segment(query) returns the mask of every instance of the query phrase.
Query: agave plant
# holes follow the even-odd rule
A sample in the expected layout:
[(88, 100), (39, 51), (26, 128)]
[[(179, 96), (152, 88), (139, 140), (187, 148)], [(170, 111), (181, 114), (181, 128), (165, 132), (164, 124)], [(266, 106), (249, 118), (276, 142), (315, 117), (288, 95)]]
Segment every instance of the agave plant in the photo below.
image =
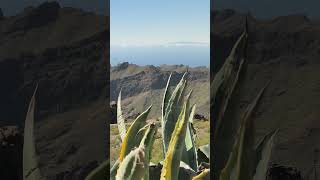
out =
[[(195, 145), (195, 133), (193, 129), (193, 116), (195, 111), (196, 105), (190, 105), (190, 101), (191, 91), (186, 95), (187, 80), (186, 79), (187, 73), (185, 73), (178, 84), (173, 90), (169, 88), (171, 76), (170, 74), (165, 90), (162, 105), (161, 130), (164, 160), (157, 165), (151, 162), (151, 152), (158, 128), (155, 122), (146, 122), (151, 106), (134, 120), (127, 130), (122, 112), (121, 105), (121, 91), (119, 94), (117, 112), (117, 122), (122, 142), (119, 158), (110, 170), (110, 179), (121, 180), (155, 180), (159, 179), (163, 180), (194, 179), (192, 180), (210, 179), (210, 165), (205, 163), (210, 160), (210, 146), (206, 145), (198, 148)], [(254, 146), (253, 131), (253, 124), (251, 116), (269, 83), (261, 90), (239, 119), (240, 123), (231, 148), (224, 142), (223, 136), (232, 136), (233, 134), (229, 127), (235, 120), (231, 122), (226, 121), (225, 114), (230, 106), (229, 102), (231, 101), (233, 93), (236, 88), (242, 71), (246, 61), (246, 51), (248, 40), (247, 22), (246, 27), (244, 32), (237, 41), (221, 69), (215, 76), (211, 84), (211, 118), (214, 122), (211, 130), (214, 154), (212, 163), (214, 168), (213, 177), (220, 180), (265, 180), (274, 140), (277, 130), (271, 132), (264, 136), (257, 146)], [(23, 151), (23, 172), (24, 180), (39, 180), (43, 178), (39, 169), (35, 148), (33, 128), (34, 130), (34, 120), (35, 92), (29, 106), (25, 124), (24, 146)], [(102, 180), (107, 179), (107, 174), (109, 167), (109, 161), (107, 160), (89, 174), (85, 180)], [(227, 157), (226, 159), (218, 158), (223, 156)]]
[[(234, 91), (238, 86), (240, 77), (247, 59), (246, 54), (248, 39), (248, 25), (246, 20), (246, 26), (244, 31), (235, 44), (230, 54), (220, 70), (215, 76), (211, 84), (211, 116), (214, 122), (214, 126), (212, 126), (213, 152), (214, 179), (225, 180), (266, 180), (268, 165), (271, 154), (274, 138), (278, 130), (273, 131), (266, 135), (255, 148), (253, 141), (254, 142), (253, 124), (251, 116), (269, 83), (261, 90), (251, 104), (250, 103), (240, 119), (226, 119), (225, 114), (230, 106), (230, 102)], [(236, 122), (240, 121), (237, 134), (233, 134), (231, 126), (238, 123)], [(230, 148), (230, 146), (225, 139), (231, 136), (233, 137), (233, 144)]]
[[(121, 105), (121, 92), (118, 96), (117, 121), (122, 143), (119, 158), (110, 170), (110, 179), (122, 180), (159, 179), (165, 180), (192, 179), (209, 179), (209, 169), (204, 169), (200, 170), (200, 165), (203, 159), (210, 159), (209, 146), (207, 145), (197, 148), (195, 146), (195, 133), (192, 126), (196, 105), (190, 106), (189, 100), (191, 95), (191, 91), (186, 97), (185, 94), (186, 84), (187, 82), (185, 73), (176, 88), (171, 92), (169, 88), (171, 75), (170, 75), (164, 95), (162, 109), (161, 128), (161, 132), (163, 140), (163, 152), (165, 159), (160, 163), (156, 165), (150, 162), (152, 149), (158, 127), (155, 122), (146, 123), (147, 117), (151, 109), (151, 106), (144, 112), (139, 115), (133, 122), (127, 130), (125, 126), (125, 121), (122, 114)], [(29, 107), (25, 123), (25, 129), (23, 155), (23, 171), (25, 180), (37, 180), (46, 179), (41, 174), (38, 164), (38, 157), (36, 154), (34, 136), (34, 117), (35, 101), (36, 90), (32, 97)], [(107, 160), (89, 174), (85, 180), (102, 180), (107, 179), (109, 165), (109, 161)]]
[(202, 158), (198, 158), (198, 153), (200, 153), (209, 159), (209, 146), (198, 148), (195, 145), (195, 133), (192, 127), (194, 112), (197, 105), (190, 105), (190, 101), (191, 91), (186, 95), (187, 80), (186, 79), (187, 73), (185, 73), (178, 84), (173, 90), (169, 88), (170, 84), (171, 75), (170, 75), (165, 89), (162, 106), (161, 129), (161, 133), (163, 145), (163, 150), (164, 160), (157, 164), (150, 162), (153, 144), (158, 127), (154, 122), (147, 123), (147, 117), (150, 111), (151, 106), (144, 112), (135, 119), (128, 129), (126, 129), (121, 107), (121, 91), (119, 94), (117, 105), (117, 121), (119, 132), (122, 142), (119, 158), (110, 170), (111, 179), (121, 180), (122, 179), (130, 180), (141, 179), (148, 180), (150, 179), (155, 180), (159, 179), (163, 180), (194, 179), (209, 179), (209, 169), (200, 170), (200, 164)]
[(40, 180), (45, 178), (41, 175), (41, 174), (38, 163), (38, 157), (36, 154), (35, 140), (34, 133), (34, 113), (36, 100), (35, 99), (37, 88), (36, 88), (31, 99), (26, 117), (24, 130), (24, 134), (23, 155), (23, 179), (26, 180)]

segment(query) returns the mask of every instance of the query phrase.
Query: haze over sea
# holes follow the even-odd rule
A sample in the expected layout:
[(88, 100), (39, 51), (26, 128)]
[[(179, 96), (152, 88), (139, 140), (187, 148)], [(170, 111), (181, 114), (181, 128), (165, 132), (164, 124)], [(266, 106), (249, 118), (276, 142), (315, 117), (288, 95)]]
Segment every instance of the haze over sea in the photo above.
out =
[(199, 66), (205, 66), (209, 67), (210, 57), (210, 48), (208, 44), (196, 43), (169, 43), (171, 44), (164, 45), (150, 46), (146, 46), (114, 47), (111, 46), (111, 65), (115, 66), (116, 65), (123, 62), (127, 62), (139, 65), (163, 65), (161, 64), (174, 65), (181, 64), (188, 65), (192, 67)]
[(110, 0), (110, 26), (111, 64), (115, 65), (122, 62), (127, 62), (142, 65), (158, 65), (165, 64), (172, 65), (183, 64), (193, 66), (209, 66), (210, 48), (209, 49), (210, 36), (210, 0), (203, 0), (199, 1), (191, 0), (141, 0), (137, 1), (127, 0)]

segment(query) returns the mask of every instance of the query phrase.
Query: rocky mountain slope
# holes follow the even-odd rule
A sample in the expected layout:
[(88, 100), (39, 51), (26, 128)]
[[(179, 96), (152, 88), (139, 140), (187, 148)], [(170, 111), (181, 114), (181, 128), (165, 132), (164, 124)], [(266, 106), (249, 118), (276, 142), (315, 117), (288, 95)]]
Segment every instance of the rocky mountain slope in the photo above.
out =
[(23, 12), (15, 16), (8, 17), (4, 16), (0, 20), (0, 79), (3, 84), (0, 89), (0, 126), (13, 125), (23, 129), (27, 107), (33, 91), (38, 83), (36, 118), (36, 141), (37, 151), (40, 156), (40, 167), (46, 177), (51, 180), (70, 179), (82, 179), (93, 168), (106, 158), (107, 142), (105, 125), (108, 117), (106, 109), (109, 94), (108, 81), (109, 64), (106, 58), (110, 55), (107, 45), (109, 38), (109, 17), (99, 15), (72, 8), (61, 8), (57, 2), (46, 2), (37, 7), (26, 8)]
[[(150, 65), (146, 66), (140, 66), (133, 64), (123, 63), (111, 68), (110, 79), (110, 97), (112, 101), (116, 101), (120, 90), (122, 90), (122, 105), (125, 116), (133, 116), (144, 111), (151, 103), (153, 106), (149, 117), (154, 118), (159, 118), (161, 115), (161, 105), (165, 86), (170, 73), (172, 73), (171, 85), (176, 85), (184, 73), (187, 69), (187, 66), (183, 65), (170, 65), (154, 66)], [(196, 103), (197, 107), (196, 113), (204, 115), (207, 118), (209, 118), (209, 69), (206, 67), (198, 67), (192, 68), (188, 67), (189, 74), (188, 91), (192, 89), (193, 93), (191, 98), (191, 102)]]
[[(272, 81), (268, 87), (254, 118), (255, 123), (257, 140), (271, 130), (279, 128), (279, 132), (275, 148), (272, 159), (273, 163), (294, 167), (298, 168), (305, 177), (313, 173), (312, 168), (314, 161), (318, 161), (317, 153), (320, 146), (319, 142), (320, 136), (320, 64), (320, 23), (305, 16), (301, 15), (295, 15), (283, 16), (265, 20), (257, 19), (252, 15), (248, 15), (249, 30), (248, 63), (247, 71), (241, 80), (240, 90), (237, 91), (232, 103), (233, 113), (229, 112), (227, 118), (232, 118), (239, 117), (240, 113), (266, 83)], [(234, 43), (244, 29), (245, 15), (231, 10), (220, 11), (212, 12), (211, 33), (212, 56), (211, 67), (214, 73), (212, 75), (217, 71), (230, 51)]]

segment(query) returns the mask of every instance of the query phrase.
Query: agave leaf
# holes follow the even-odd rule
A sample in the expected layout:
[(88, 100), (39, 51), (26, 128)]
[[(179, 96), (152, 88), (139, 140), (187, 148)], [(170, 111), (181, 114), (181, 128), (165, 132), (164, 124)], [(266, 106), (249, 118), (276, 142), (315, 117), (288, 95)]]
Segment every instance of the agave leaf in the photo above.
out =
[[(184, 89), (186, 82), (185, 78), (187, 73), (186, 74), (185, 72), (180, 81), (172, 93), (166, 105), (161, 106), (165, 107), (164, 116), (162, 116), (162, 122), (161, 120), (162, 130), (162, 135), (163, 143), (164, 155), (167, 151), (168, 147), (173, 131), (181, 110), (181, 106), (179, 105), (180, 99), (179, 101), (180, 96)], [(167, 94), (165, 91), (165, 98), (163, 99), (166, 99)]]
[(225, 168), (221, 172), (220, 176), (220, 180), (233, 180), (252, 179), (253, 173), (250, 168), (252, 164), (251, 159), (253, 153), (254, 155), (253, 146), (253, 129), (251, 115), (262, 95), (268, 84), (264, 87), (262, 89), (251, 104), (247, 108), (245, 112), (242, 117), (241, 124), (238, 133), (236, 137), (236, 141), (234, 145), (233, 150), (230, 155)]
[(35, 141), (34, 132), (34, 117), (35, 105), (36, 101), (35, 99), (37, 88), (36, 86), (36, 88), (30, 102), (28, 110), (26, 117), (24, 130), (24, 134), (23, 155), (23, 179), (26, 180), (39, 180), (43, 178), (41, 175), (38, 163), (38, 159), (36, 153)]
[[(237, 84), (238, 80), (244, 61), (243, 59), (240, 64), (239, 68), (237, 72), (231, 88), (226, 90), (222, 90), (222, 86), (219, 86), (219, 92), (217, 100), (218, 103), (214, 104), (211, 108), (212, 109), (214, 114), (212, 115), (214, 123), (213, 136), (215, 149), (215, 153), (220, 155), (219, 156), (215, 156), (214, 162), (216, 162), (215, 169), (219, 169), (217, 171), (219, 174), (221, 165), (223, 165), (224, 157), (226, 157), (230, 156), (230, 153), (229, 146), (226, 146), (225, 142), (219, 143), (218, 141), (223, 139), (222, 137), (226, 138), (229, 137), (224, 135), (227, 134), (231, 134), (230, 131), (231, 128), (227, 125), (228, 122), (223, 120), (225, 112), (228, 106), (230, 100), (232, 96), (234, 90)], [(226, 131), (222, 131), (223, 126), (229, 127), (230, 128), (226, 128)], [(219, 93), (223, 92), (227, 94)], [(216, 118), (214, 120), (214, 117), (218, 117)], [(219, 160), (217, 159), (220, 158)]]
[[(136, 135), (135, 138), (137, 141), (137, 145), (136, 146), (142, 145), (141, 144), (141, 142), (144, 136), (145, 136), (146, 131), (150, 128), (150, 123), (146, 124), (145, 126), (140, 129), (139, 130)], [(139, 141), (140, 139), (141, 141)]]
[(274, 138), (278, 131), (279, 130), (277, 130), (266, 135), (259, 144), (256, 149), (256, 153), (257, 157), (255, 174), (253, 178), (253, 180), (266, 180), (267, 175), (268, 165), (271, 155), (274, 142)]
[[(223, 96), (225, 97), (221, 102), (221, 108), (219, 112), (219, 114), (217, 114), (216, 124), (215, 133), (215, 137), (219, 133), (221, 128), (221, 124), (223, 120), (224, 115), (228, 106), (228, 104), (232, 96), (234, 90), (238, 82), (238, 81), (242, 67), (243, 67), (244, 59), (242, 59), (240, 63), (238, 71), (237, 71), (233, 81), (233, 84), (230, 85), (232, 86), (225, 91), (226, 94)], [(213, 108), (216, 108), (216, 106), (213, 106)]]
[[(195, 171), (187, 164), (182, 161), (180, 161), (179, 174), (178, 180), (182, 180), (193, 179), (191, 178), (197, 175)], [(161, 170), (163, 166), (161, 161), (160, 163), (151, 165), (150, 163), (150, 179), (155, 180), (161, 179), (160, 178)]]
[(127, 154), (136, 147), (140, 146), (139, 145), (142, 137), (141, 135), (141, 138), (137, 137), (137, 135), (140, 129), (146, 125), (146, 119), (149, 113), (152, 106), (150, 106), (147, 110), (140, 114), (134, 121), (129, 128), (123, 141), (122, 144), (120, 152), (120, 158), (119, 156), (120, 162), (121, 162)]
[(197, 174), (195, 170), (194, 170), (187, 164), (182, 161), (180, 161), (179, 173), (178, 178), (179, 180), (183, 180), (192, 179), (192, 177), (196, 176)]
[[(183, 151), (182, 161), (183, 161), (189, 165), (193, 170), (197, 171), (198, 167), (198, 165), (197, 158), (198, 160), (197, 153), (197, 149), (195, 145), (195, 141), (194, 134), (193, 130), (191, 126), (192, 126), (191, 122), (194, 116), (195, 108), (196, 110), (196, 105), (193, 105), (192, 109), (191, 107), (191, 111), (188, 117), (189, 120), (188, 121), (186, 133), (185, 142), (185, 151)], [(188, 98), (187, 102), (189, 100)]]
[(206, 155), (207, 158), (210, 159), (210, 144), (205, 144), (207, 145), (200, 146), (199, 149), (202, 153)]
[(120, 136), (122, 141), (124, 140), (126, 134), (125, 119), (124, 119), (121, 107), (121, 90), (118, 97), (117, 108), (117, 123)]
[[(244, 31), (238, 39), (232, 49), (229, 55), (225, 61), (223, 65), (217, 74), (215, 75), (213, 80), (211, 84), (211, 98), (213, 105), (217, 105), (214, 103), (220, 103), (215, 101), (217, 97), (218, 93), (222, 93), (225, 91), (220, 91), (219, 92), (220, 88), (227, 89), (233, 87), (233, 85), (238, 82), (236, 81), (235, 80), (235, 76), (241, 69), (240, 65), (242, 61), (245, 61), (246, 57), (246, 50), (248, 42), (248, 32), (247, 27), (248, 29), (247, 20), (246, 22), (246, 26)], [(231, 91), (226, 91), (225, 94), (229, 93)]]
[(237, 163), (239, 154), (240, 142), (243, 142), (243, 136), (240, 136), (243, 134), (244, 128), (244, 123), (242, 123), (239, 130), (236, 140), (233, 147), (233, 151), (231, 152), (228, 160), (226, 165), (223, 169), (220, 174), (220, 180), (235, 180), (237, 179), (236, 174)]
[(210, 169), (204, 169), (201, 173), (196, 176), (191, 179), (193, 180), (210, 180)]
[(108, 175), (107, 173), (108, 173), (109, 168), (110, 164), (109, 160), (107, 160), (105, 161), (92, 171), (89, 174), (85, 179), (86, 180), (103, 180), (107, 179)]
[[(144, 136), (141, 141), (140, 146), (144, 148), (145, 160), (145, 164), (150, 164), (152, 148), (155, 139), (155, 135), (157, 131), (157, 128), (155, 123), (151, 123), (147, 129)], [(144, 180), (149, 180), (149, 166), (147, 166), (146, 165), (145, 170)]]
[(205, 144), (207, 145), (200, 146), (198, 149), (198, 154), (202, 153), (209, 161), (210, 159), (210, 144)]
[(148, 164), (145, 164), (145, 157), (144, 148), (142, 147), (138, 147), (130, 152), (124, 159), (120, 164), (116, 175), (116, 180), (139, 180), (143, 179), (146, 170), (146, 166), (148, 166)]
[(177, 104), (175, 105), (176, 109), (181, 110), (181, 108), (180, 108), (183, 104), (183, 98), (186, 88), (187, 84), (187, 80), (184, 79), (184, 80), (181, 87), (180, 88), (178, 94)]
[(184, 139), (185, 139), (188, 120), (186, 120), (186, 113), (187, 103), (185, 102), (182, 110), (176, 124), (173, 134), (172, 134), (167, 153), (164, 160), (163, 165), (161, 172), (161, 176), (160, 179), (163, 180), (176, 180), (178, 179), (179, 169), (182, 152), (185, 147), (185, 144)]
[(213, 116), (215, 124), (215, 134), (218, 133), (220, 128), (223, 117), (234, 90), (238, 82), (239, 78), (243, 65), (245, 61), (245, 57), (244, 57), (247, 45), (247, 39), (248, 35), (245, 31), (239, 38), (235, 44), (229, 56), (226, 60), (220, 71), (216, 74), (212, 82), (211, 89), (211, 108), (215, 110)]
[(211, 128), (212, 137), (213, 141), (214, 152), (220, 156), (213, 156), (214, 167), (215, 171), (215, 176), (218, 175), (223, 168), (232, 150), (232, 144), (235, 143), (230, 140), (233, 136), (233, 127), (236, 123), (231, 119), (225, 119), (224, 117), (227, 110), (229, 106), (234, 91), (239, 83), (240, 75), (243, 71), (246, 59), (246, 53), (248, 41), (248, 36), (247, 25), (245, 30), (234, 45), (230, 54), (219, 71), (214, 77), (213, 81), (211, 83), (210, 93), (211, 99), (210, 98), (211, 118), (214, 123)]
[(110, 180), (115, 180), (115, 179), (117, 172), (118, 169), (120, 164), (120, 160), (118, 159), (110, 170)]
[(159, 180), (160, 178), (161, 171), (162, 167), (162, 164), (160, 163), (156, 164), (150, 164), (149, 169), (149, 179), (154, 180)]
[(169, 95), (171, 95), (169, 91), (169, 87), (171, 78), (172, 77), (172, 73), (171, 72), (167, 81), (167, 83), (165, 89), (163, 100), (162, 105), (162, 117), (161, 115), (162, 119), (164, 117), (166, 108), (169, 100), (171, 96)]

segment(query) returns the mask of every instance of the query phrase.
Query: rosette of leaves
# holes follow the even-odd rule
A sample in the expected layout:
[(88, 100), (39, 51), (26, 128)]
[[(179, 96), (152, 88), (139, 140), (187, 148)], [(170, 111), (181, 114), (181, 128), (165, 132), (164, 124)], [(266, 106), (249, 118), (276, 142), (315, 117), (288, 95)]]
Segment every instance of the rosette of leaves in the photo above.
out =
[[(271, 155), (274, 140), (277, 130), (271, 132), (264, 136), (260, 142), (255, 147), (254, 142), (254, 128), (251, 116), (269, 83), (266, 84), (251, 103), (247, 107), (242, 116), (237, 119), (225, 119), (226, 113), (230, 107), (230, 103), (233, 97), (232, 95), (236, 88), (239, 88), (239, 80), (243, 74), (247, 59), (246, 55), (248, 42), (248, 24), (246, 19), (246, 25), (245, 30), (239, 38), (232, 49), (230, 54), (224, 63), (222, 67), (214, 77), (213, 81), (211, 83), (211, 118), (213, 121), (213, 125), (211, 130), (213, 151), (213, 164), (214, 170), (213, 179), (226, 180), (265, 180), (267, 176), (268, 165)], [(232, 129), (231, 127), (240, 122), (237, 133), (233, 135)], [(230, 147), (225, 137), (233, 136), (233, 145)]]
[[(147, 117), (150, 111), (151, 106), (144, 112), (139, 115), (133, 122), (127, 130), (121, 107), (121, 91), (119, 94), (117, 105), (117, 122), (120, 136), (122, 141), (120, 154), (118, 159), (110, 170), (111, 179), (119, 180), (124, 179), (130, 180), (134, 179), (155, 180), (161, 179), (161, 180), (196, 179), (209, 179), (209, 169), (200, 169), (202, 163), (208, 163), (210, 158), (209, 153), (209, 145), (197, 149), (195, 145), (195, 133), (192, 126), (196, 105), (190, 105), (190, 100), (191, 92), (185, 94), (187, 83), (186, 77), (188, 73), (185, 73), (178, 84), (174, 89), (169, 88), (171, 75), (169, 77), (163, 99), (161, 125), (161, 134), (163, 145), (163, 152), (165, 159), (157, 164), (150, 162), (153, 145), (158, 128), (155, 123), (147, 123)], [(197, 156), (201, 153), (201, 159)]]

